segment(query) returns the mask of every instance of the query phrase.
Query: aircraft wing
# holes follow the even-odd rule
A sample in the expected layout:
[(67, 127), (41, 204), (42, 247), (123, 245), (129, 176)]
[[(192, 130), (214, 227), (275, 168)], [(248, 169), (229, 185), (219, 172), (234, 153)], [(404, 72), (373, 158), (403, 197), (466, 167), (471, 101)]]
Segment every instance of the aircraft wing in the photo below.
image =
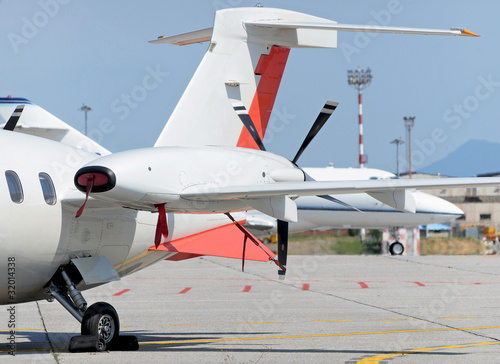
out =
[(183, 190), (179, 197), (190, 200), (207, 201), (238, 199), (246, 201), (251, 206), (271, 216), (276, 216), (278, 209), (283, 211), (282, 216), (285, 220), (291, 215), (291, 221), (295, 220), (296, 209), (293, 202), (289, 197), (338, 194), (366, 193), (385, 204), (401, 211), (414, 213), (416, 209), (414, 198), (410, 190), (422, 189), (449, 188), (496, 185), (500, 185), (500, 178), (492, 177), (488, 178), (459, 178), (372, 180), (350, 181), (318, 181), (296, 182), (283, 182), (252, 185), (237, 185), (222, 187), (218, 187), (203, 185), (189, 187)]
[[(32, 135), (60, 142), (72, 146), (77, 147), (92, 153), (96, 153), (100, 155), (107, 155), (111, 152), (87, 136), (83, 134), (44, 109), (24, 98), (0, 98), (0, 128), (4, 127), (6, 122), (10, 117), (14, 111), (17, 105), (23, 104), (24, 108), (18, 122), (13, 131)], [(90, 130), (94, 137), (99, 138), (103, 134), (101, 130)]]
[(284, 182), (248, 185), (235, 185), (223, 187), (218, 187), (203, 185), (199, 185), (186, 188), (181, 194), (181, 198), (202, 200), (247, 198), (257, 198), (278, 196), (285, 195), (302, 196), (357, 193), (363, 192), (370, 193), (377, 193), (400, 190), (413, 189), (432, 189), (445, 187), (452, 188), (491, 185), (500, 185), (500, 178), (494, 177), (476, 178), (447, 178), (375, 180), (343, 181), (318, 181), (296, 182)]

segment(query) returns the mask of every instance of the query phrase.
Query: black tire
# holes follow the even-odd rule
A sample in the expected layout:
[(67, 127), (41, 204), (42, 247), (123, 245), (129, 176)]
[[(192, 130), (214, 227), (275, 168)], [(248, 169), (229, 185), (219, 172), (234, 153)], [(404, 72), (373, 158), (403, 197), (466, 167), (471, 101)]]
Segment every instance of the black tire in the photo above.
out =
[(97, 302), (90, 306), (85, 312), (81, 326), (81, 335), (99, 335), (107, 346), (111, 343), (113, 343), (118, 339), (119, 333), (119, 320), (118, 315), (113, 307), (109, 304), (105, 302)]
[(396, 241), (389, 246), (389, 251), (391, 255), (402, 255), (404, 251), (404, 247), (401, 243)]

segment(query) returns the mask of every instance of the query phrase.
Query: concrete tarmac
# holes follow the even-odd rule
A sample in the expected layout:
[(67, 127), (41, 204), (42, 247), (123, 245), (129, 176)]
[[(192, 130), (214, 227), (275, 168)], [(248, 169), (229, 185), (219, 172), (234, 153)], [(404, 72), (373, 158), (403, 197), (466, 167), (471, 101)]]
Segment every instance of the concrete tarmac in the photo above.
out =
[(8, 306), (0, 308), (0, 362), (13, 363), (178, 363), (359, 363), (487, 363), (500, 361), (500, 256), (433, 256), (401, 257), (379, 256), (289, 256), (287, 280), (277, 281), (277, 268), (273, 263), (245, 262), (245, 272), (241, 272), (241, 261), (207, 257), (178, 262), (162, 262), (122, 280), (83, 293), (88, 302), (106, 301), (114, 306), (120, 316), (121, 334), (137, 335), (140, 346), (136, 352), (71, 353), (67, 349), (70, 337), (79, 334), (79, 323), (56, 302), (44, 302), (15, 305), (16, 335), (16, 356), (8, 355)]

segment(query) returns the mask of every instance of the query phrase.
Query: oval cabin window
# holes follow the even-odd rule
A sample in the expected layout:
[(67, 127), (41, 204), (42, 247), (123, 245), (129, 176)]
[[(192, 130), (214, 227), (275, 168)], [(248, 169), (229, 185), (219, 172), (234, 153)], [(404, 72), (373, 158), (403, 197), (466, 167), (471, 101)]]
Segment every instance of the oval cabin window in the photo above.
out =
[(45, 202), (49, 205), (55, 205), (57, 201), (55, 189), (54, 185), (50, 176), (46, 173), (41, 172), (43, 173), (39, 173), (39, 178)]
[(24, 196), (22, 186), (20, 180), (18, 176), (15, 172), (11, 170), (7, 170), (5, 173), (6, 178), (8, 187), (10, 194), (11, 200), (16, 203), (22, 203), (24, 199)]

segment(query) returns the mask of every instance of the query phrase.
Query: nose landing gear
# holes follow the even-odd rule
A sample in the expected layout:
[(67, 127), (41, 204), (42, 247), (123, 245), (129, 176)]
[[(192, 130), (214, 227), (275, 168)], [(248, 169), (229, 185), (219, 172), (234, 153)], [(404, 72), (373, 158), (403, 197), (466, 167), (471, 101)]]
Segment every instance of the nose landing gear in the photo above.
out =
[(69, 349), (70, 352), (117, 350), (138, 350), (138, 343), (136, 336), (119, 336), (119, 329), (120, 325), (118, 315), (115, 309), (109, 304), (105, 302), (97, 302), (87, 308), (87, 304), (80, 290), (77, 289), (64, 268), (60, 268), (59, 272), (53, 278), (45, 290), (60, 303), (65, 308), (81, 323), (81, 336), (73, 337), (70, 342)]

